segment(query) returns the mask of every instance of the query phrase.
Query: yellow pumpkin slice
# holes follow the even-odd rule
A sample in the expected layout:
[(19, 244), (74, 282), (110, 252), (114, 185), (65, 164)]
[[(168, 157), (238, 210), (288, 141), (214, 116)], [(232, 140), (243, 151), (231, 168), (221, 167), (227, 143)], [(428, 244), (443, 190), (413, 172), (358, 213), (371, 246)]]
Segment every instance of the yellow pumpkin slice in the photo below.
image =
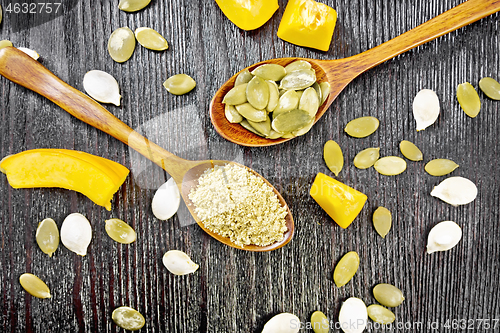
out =
[(15, 188), (55, 187), (73, 190), (83, 194), (97, 204), (111, 211), (111, 200), (113, 196), (125, 180), (129, 172), (127, 168), (118, 163), (101, 157), (78, 151), (62, 149), (35, 149), (8, 156), (0, 161), (0, 171), (6, 174), (10, 185)]
[(238, 27), (244, 30), (253, 30), (259, 28), (268, 21), (279, 7), (277, 0), (216, 0), (216, 2), (226, 17)]

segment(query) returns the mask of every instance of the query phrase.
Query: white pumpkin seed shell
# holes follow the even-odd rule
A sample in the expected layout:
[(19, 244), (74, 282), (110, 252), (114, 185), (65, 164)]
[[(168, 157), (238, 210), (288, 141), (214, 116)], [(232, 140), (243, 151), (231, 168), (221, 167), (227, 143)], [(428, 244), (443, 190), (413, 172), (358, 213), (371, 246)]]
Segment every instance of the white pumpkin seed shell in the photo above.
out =
[(364, 302), (359, 298), (351, 297), (346, 300), (342, 305), (339, 314), (339, 321), (341, 329), (346, 333), (359, 333), (363, 332), (366, 327), (368, 319), (368, 315), (366, 306)]
[(177, 211), (179, 207), (181, 199), (180, 193), (178, 187), (175, 182), (173, 178), (169, 178), (166, 183), (160, 186), (155, 193), (152, 200), (152, 211), (156, 218), (160, 220), (167, 220), (171, 218)]
[(22, 47), (18, 47), (19, 50), (25, 53), (35, 60), (38, 60), (40, 56), (37, 52), (28, 48)]
[(418, 92), (413, 101), (413, 114), (416, 121), (416, 127), (417, 131), (423, 130), (434, 123), (437, 119), (439, 115), (440, 111), (440, 106), (439, 99), (436, 93), (429, 89), (423, 89)]
[(170, 250), (164, 254), (162, 261), (165, 266), (172, 274), (179, 275), (184, 275), (192, 273), (196, 271), (200, 266), (193, 262), (187, 254), (181, 251), (175, 250)]
[[(298, 333), (300, 329), (299, 322), (300, 324), (300, 319), (296, 315), (289, 313), (280, 313), (269, 320), (264, 326), (262, 333)], [(298, 325), (294, 325), (295, 322)]]
[(478, 191), (476, 186), (473, 182), (468, 179), (463, 177), (456, 176), (454, 177), (450, 177), (444, 180), (433, 189), (430, 194), (454, 206), (463, 205), (467, 204), (475, 200)]
[(458, 244), (462, 237), (462, 229), (455, 222), (451, 221), (444, 221), (437, 224), (433, 227), (429, 233), (428, 237), (427, 248), (427, 253), (431, 253), (439, 251), (445, 251), (449, 250)]
[(87, 249), (91, 241), (92, 237), (92, 229), (90, 223), (86, 218), (86, 217), (79, 213), (72, 213), (66, 217), (62, 224), (60, 233), (60, 237), (63, 244), (66, 248), (73, 252), (77, 253), (78, 255), (85, 256), (87, 252)]
[(117, 106), (120, 106), (120, 102), (121, 96), (119, 92), (119, 87), (118, 83), (115, 78), (111, 75), (103, 71), (97, 70), (91, 70), (85, 74), (83, 80), (83, 84), (84, 88), (88, 95), (97, 101), (103, 103), (111, 103)]

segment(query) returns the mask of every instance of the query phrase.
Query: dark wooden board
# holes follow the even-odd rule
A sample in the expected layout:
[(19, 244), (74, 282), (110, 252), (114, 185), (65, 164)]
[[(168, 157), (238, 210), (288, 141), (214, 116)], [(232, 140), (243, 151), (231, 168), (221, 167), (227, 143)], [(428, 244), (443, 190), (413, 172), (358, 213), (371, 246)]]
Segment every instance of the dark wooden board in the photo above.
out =
[[(342, 302), (351, 296), (362, 298), (367, 305), (374, 303), (372, 286), (384, 282), (399, 286), (407, 300), (394, 310), (397, 319), (393, 328), (384, 331), (438, 332), (465, 331), (461, 329), (447, 329), (444, 325), (457, 323), (478, 332), (500, 332), (499, 272), (500, 268), (499, 147), (500, 128), (499, 103), (479, 92), (483, 109), (474, 120), (464, 114), (455, 98), (456, 85), (468, 81), (478, 88), (478, 81), (486, 75), (500, 80), (498, 13), (401, 55), (361, 75), (346, 88), (308, 135), (269, 148), (246, 148), (230, 143), (219, 136), (211, 125), (208, 110), (209, 101), (219, 86), (241, 68), (269, 58), (291, 56), (330, 59), (353, 55), (384, 42), (459, 4), (460, 0), (373, 0), (323, 0), (338, 11), (338, 21), (328, 53), (300, 47), (282, 41), (275, 35), (287, 1), (279, 0), (280, 8), (262, 28), (249, 32), (241, 31), (225, 17), (214, 1), (153, 0), (148, 7), (137, 13), (124, 13), (117, 8), (118, 1), (77, 1), (73, 8), (50, 22), (20, 30), (13, 26), (4, 0), (0, 39), (9, 39), (17, 46), (29, 47), (41, 54), (40, 62), (75, 88), (83, 90), (82, 76), (91, 69), (105, 70), (117, 78), (122, 92), (122, 107), (107, 106), (109, 111), (162, 146), (186, 159), (231, 159), (255, 169), (275, 185), (290, 205), (296, 224), (295, 238), (286, 247), (269, 253), (250, 253), (227, 247), (208, 237), (183, 210), (169, 221), (157, 221), (150, 209), (155, 189), (169, 177), (160, 168), (149, 165), (120, 142), (75, 119), (44, 98), (1, 77), (0, 157), (34, 148), (72, 148), (108, 158), (129, 167), (132, 173), (114, 198), (111, 213), (82, 195), (62, 189), (12, 189), (4, 176), (0, 177), (0, 315), (2, 332), (119, 332), (111, 319), (111, 311), (122, 304), (136, 308), (147, 318), (143, 332), (260, 332), (268, 319), (281, 312), (295, 313), (305, 324), (314, 310), (321, 310), (335, 323)], [(308, 192), (317, 171), (332, 175), (322, 160), (322, 146), (331, 138), (343, 148), (346, 164), (337, 179), (367, 194), (368, 201), (358, 218), (346, 231), (337, 226), (311, 198)], [(60, 227), (67, 214), (81, 212), (92, 222), (94, 234), (88, 255), (82, 258), (61, 246), (51, 259), (41, 252), (35, 241), (37, 223), (50, 216)], [(471, 179), (479, 188), (477, 200), (467, 206), (453, 207), (428, 194), (444, 177), (430, 177), (424, 170), (424, 163), (434, 158), (449, 158), (461, 165), (453, 174)], [(138, 45), (131, 59), (121, 65), (112, 61), (107, 52), (107, 40), (112, 31), (120, 26), (154, 28), (166, 37), (171, 47), (165, 52), (153, 52)], [(351, 160), (363, 148), (380, 146), (382, 155), (400, 155), (398, 144), (403, 139), (413, 141), (424, 153), (424, 162), (410, 162), (404, 174), (394, 177), (379, 176), (374, 169), (357, 170)], [(435, 89), (441, 102), (441, 113), (435, 125), (417, 133), (411, 107), (413, 98), (421, 88)], [(463, 228), (463, 239), (452, 251), (426, 255), (427, 233), (435, 223), (452, 219)], [(339, 290), (331, 279), (335, 263), (350, 249), (359, 252), (361, 265), (353, 280)], [(180, 277), (170, 274), (162, 264), (162, 255), (173, 248), (187, 252), (200, 267), (196, 273)], [(118, 245), (105, 234), (104, 219), (117, 217), (131, 224), (139, 235), (132, 245)], [(342, 130), (349, 120), (366, 115), (376, 116), (382, 124), (376, 133), (365, 139), (349, 138)], [(34, 273), (48, 283), (54, 297), (49, 300), (36, 299), (24, 292), (17, 279), (24, 272)], [(166, 77), (178, 73), (187, 73), (197, 81), (195, 90), (184, 96), (172, 96), (161, 86)], [(393, 212), (393, 228), (385, 239), (378, 236), (371, 225), (371, 215), (377, 206), (385, 206)], [(382, 331), (373, 327), (368, 332)]]

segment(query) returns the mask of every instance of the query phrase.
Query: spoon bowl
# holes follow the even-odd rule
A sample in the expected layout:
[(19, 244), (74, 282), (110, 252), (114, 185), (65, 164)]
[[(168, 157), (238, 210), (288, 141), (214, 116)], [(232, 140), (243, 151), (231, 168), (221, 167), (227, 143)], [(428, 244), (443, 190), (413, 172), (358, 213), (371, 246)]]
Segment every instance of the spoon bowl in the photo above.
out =
[[(83, 93), (65, 83), (42, 65), (21, 51), (13, 47), (0, 48), (0, 74), (12, 81), (38, 93), (52, 101), (69, 113), (88, 124), (114, 137), (131, 147), (162, 168), (174, 178), (182, 197), (198, 225), (212, 237), (229, 246), (240, 249), (257, 252), (269, 251), (277, 249), (285, 245), (292, 239), (294, 231), (294, 223), (292, 215), (285, 201), (278, 191), (264, 178), (252, 169), (231, 161), (215, 160), (193, 161), (183, 159), (167, 151), (139, 134), (113, 115), (98, 103)], [(221, 166), (227, 164), (234, 164), (243, 167), (261, 179), (273, 189), (283, 207), (286, 207), (287, 213), (285, 220), (287, 228), (283, 240), (266, 246), (246, 245), (242, 247), (235, 244), (229, 239), (206, 229), (203, 223), (196, 213), (194, 204), (189, 198), (189, 192), (198, 185), (198, 179), (206, 170), (211, 169), (216, 165)]]
[(212, 124), (218, 133), (227, 140), (240, 145), (252, 147), (277, 145), (294, 138), (266, 139), (250, 132), (238, 124), (231, 123), (225, 118), (223, 99), (226, 93), (233, 87), (237, 75), (246, 69), (250, 71), (263, 64), (278, 64), (284, 66), (296, 60), (307, 60), (316, 72), (317, 82), (329, 82), (331, 87), (329, 96), (319, 108), (315, 118), (315, 123), (320, 119), (343, 89), (355, 78), (364, 72), (402, 53), (494, 13), (500, 10), (500, 0), (469, 0), (443, 13), (407, 32), (386, 42), (364, 52), (347, 58), (332, 60), (321, 60), (302, 58), (280, 58), (263, 61), (250, 66), (237, 73), (224, 83), (214, 96), (210, 104), (210, 115)]

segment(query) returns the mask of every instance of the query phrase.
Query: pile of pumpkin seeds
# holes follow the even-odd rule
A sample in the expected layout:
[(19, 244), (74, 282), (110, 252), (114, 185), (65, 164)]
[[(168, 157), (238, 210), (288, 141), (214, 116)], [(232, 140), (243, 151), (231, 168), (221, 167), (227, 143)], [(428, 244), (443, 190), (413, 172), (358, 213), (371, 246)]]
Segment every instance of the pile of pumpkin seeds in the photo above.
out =
[(330, 87), (328, 82), (318, 83), (315, 71), (309, 62), (302, 60), (297, 60), (284, 67), (277, 64), (266, 64), (259, 66), (252, 71), (244, 70), (236, 77), (234, 87), (227, 93), (222, 101), (225, 105), (225, 117), (231, 123), (238, 123), (246, 129), (255, 134), (269, 139), (290, 138), (303, 135), (309, 131), (314, 123), (317, 111), (329, 95)]

